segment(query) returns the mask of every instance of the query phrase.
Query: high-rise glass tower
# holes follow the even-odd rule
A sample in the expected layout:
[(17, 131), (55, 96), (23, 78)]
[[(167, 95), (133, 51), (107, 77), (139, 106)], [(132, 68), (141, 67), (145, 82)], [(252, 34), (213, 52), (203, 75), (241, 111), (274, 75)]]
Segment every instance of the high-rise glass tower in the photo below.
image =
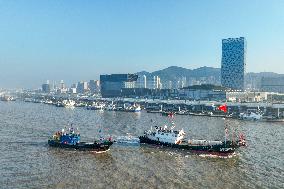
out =
[(105, 98), (120, 97), (122, 93), (122, 89), (126, 87), (125, 83), (126, 84), (130, 84), (130, 82), (133, 87), (134, 85), (133, 81), (134, 82), (137, 81), (138, 77), (138, 75), (134, 74), (112, 74), (110, 75), (100, 75), (101, 93), (102, 97)]
[(245, 86), (245, 81), (244, 76), (245, 78), (246, 56), (246, 42), (244, 37), (239, 37), (241, 38), (233, 38), (223, 39), (222, 42), (222, 53), (221, 74), (221, 82), (222, 86), (230, 88), (236, 90), (244, 90)]

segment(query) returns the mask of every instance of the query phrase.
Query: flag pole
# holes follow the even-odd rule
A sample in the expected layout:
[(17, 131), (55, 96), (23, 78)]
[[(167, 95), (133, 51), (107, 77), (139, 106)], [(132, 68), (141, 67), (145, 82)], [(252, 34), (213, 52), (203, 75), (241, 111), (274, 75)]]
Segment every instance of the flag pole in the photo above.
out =
[(225, 138), (224, 136), (225, 140), (224, 143), (226, 148), (227, 139), (227, 135), (228, 129), (226, 124), (225, 123), (225, 118), (223, 118), (224, 122), (223, 120), (224, 127), (225, 129), (224, 130)]
[(225, 129), (224, 132), (225, 130), (225, 146), (226, 148), (226, 144), (227, 136), (226, 131), (227, 129), (225, 123), (225, 117), (224, 119), (224, 123), (223, 121)]
[[(225, 123), (225, 115), (223, 119), (224, 120), (223, 125), (224, 123), (225, 131), (224, 129), (225, 133), (225, 139), (224, 144), (225, 142), (225, 148), (226, 146), (227, 140), (227, 136), (228, 130), (227, 125)], [(227, 113), (227, 109), (228, 111), (227, 106), (226, 104), (220, 106), (219, 105), (218, 110), (225, 112), (223, 113)]]

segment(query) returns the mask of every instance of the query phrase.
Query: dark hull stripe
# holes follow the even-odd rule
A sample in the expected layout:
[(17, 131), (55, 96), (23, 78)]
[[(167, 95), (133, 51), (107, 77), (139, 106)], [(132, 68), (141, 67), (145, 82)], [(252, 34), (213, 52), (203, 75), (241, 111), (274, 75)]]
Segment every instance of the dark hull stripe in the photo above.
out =
[(195, 153), (204, 153), (220, 155), (226, 155), (231, 154), (235, 152), (235, 148), (227, 147), (223, 144), (219, 145), (206, 146), (196, 145), (190, 145), (186, 143), (178, 144), (165, 143), (163, 142), (152, 140), (144, 136), (140, 136), (139, 139), (140, 139), (140, 143), (152, 144), (156, 145), (165, 146), (173, 148), (176, 148), (188, 150)]
[(54, 147), (63, 148), (74, 149), (84, 151), (107, 151), (112, 144), (113, 144), (112, 142), (107, 144), (79, 144), (81, 143), (74, 145), (64, 144), (51, 141), (48, 141), (49, 146)]

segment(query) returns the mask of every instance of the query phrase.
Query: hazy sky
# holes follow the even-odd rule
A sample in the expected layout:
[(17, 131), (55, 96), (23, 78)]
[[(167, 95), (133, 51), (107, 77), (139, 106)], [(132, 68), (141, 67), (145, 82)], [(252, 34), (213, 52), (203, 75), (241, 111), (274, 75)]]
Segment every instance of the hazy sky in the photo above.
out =
[(188, 68), (194, 68), (205, 66), (220, 67), (221, 61), (221, 42), (222, 38), (245, 36), (247, 43), (247, 71), (252, 72), (271, 71), (284, 74), (284, 0), (183, 0), (77, 0), (0, 0), (0, 87), (36, 87), (47, 80), (58, 80), (62, 79), (69, 83), (80, 80), (99, 79), (99, 74), (112, 73), (130, 73), (144, 70), (153, 71), (173, 65)]

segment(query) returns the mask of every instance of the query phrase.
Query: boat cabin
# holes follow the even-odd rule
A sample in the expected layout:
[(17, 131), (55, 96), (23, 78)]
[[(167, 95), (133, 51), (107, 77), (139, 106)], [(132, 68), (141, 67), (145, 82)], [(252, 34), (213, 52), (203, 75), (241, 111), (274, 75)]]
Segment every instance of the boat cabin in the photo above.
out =
[(80, 136), (78, 135), (72, 135), (66, 134), (68, 135), (62, 135), (60, 138), (60, 143), (66, 144), (70, 144), (74, 145), (80, 142)]
[(68, 133), (64, 130), (66, 129), (62, 129), (62, 131), (59, 131), (54, 134), (52, 138), (53, 138), (53, 140), (59, 143), (63, 144), (67, 144), (74, 145), (80, 142), (80, 135), (78, 131), (78, 129), (76, 133), (75, 132), (73, 128), (68, 128), (69, 132)]
[(171, 129), (168, 129), (166, 125), (164, 128), (160, 127), (156, 127), (155, 131), (150, 130), (145, 132), (145, 134), (149, 139), (161, 142), (169, 143), (173, 144), (177, 144), (181, 142), (184, 137), (185, 133), (184, 133), (183, 129), (179, 131), (175, 131)]

